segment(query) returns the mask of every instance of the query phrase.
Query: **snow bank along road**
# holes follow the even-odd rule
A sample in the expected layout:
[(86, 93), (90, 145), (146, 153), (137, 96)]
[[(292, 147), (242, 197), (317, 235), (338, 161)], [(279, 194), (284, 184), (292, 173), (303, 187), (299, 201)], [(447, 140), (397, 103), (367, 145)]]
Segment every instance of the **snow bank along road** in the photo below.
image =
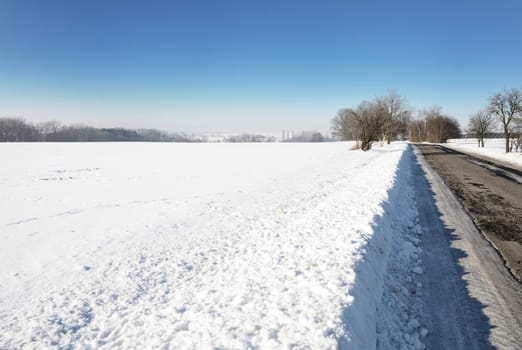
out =
[(349, 151), (350, 144), (98, 144), (1, 144), (0, 155), (4, 163), (0, 171), (0, 348), (55, 348), (173, 348), (177, 349), (240, 348), (358, 349), (420, 347), (428, 332), (418, 320), (419, 304), (409, 297), (422, 287), (417, 281), (421, 273), (418, 221), (409, 166), (412, 156), (401, 143), (367, 152)]

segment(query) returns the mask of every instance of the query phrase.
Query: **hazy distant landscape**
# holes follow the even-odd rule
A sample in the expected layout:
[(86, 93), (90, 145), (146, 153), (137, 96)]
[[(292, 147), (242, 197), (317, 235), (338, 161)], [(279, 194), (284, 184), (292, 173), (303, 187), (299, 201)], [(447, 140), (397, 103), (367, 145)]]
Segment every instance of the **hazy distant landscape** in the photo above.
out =
[(199, 133), (170, 132), (154, 129), (97, 128), (84, 125), (65, 125), (57, 121), (52, 121), (37, 123), (32, 123), (22, 118), (0, 117), (0, 142), (274, 142), (278, 141), (287, 142), (318, 142), (333, 141), (333, 139), (316, 131), (304, 131), (298, 132), (287, 130), (283, 130), (280, 136), (261, 134), (225, 132)]

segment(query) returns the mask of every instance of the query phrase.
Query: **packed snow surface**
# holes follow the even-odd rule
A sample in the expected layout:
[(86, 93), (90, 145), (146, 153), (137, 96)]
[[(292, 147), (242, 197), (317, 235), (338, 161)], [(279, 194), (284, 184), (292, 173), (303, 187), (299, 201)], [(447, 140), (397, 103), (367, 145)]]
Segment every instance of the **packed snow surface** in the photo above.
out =
[[(388, 194), (411, 196), (407, 182), (402, 185), (405, 192), (397, 191), (397, 169), (407, 146), (402, 144), (374, 148), (371, 152), (351, 151), (348, 143), (303, 144), (179, 144), (128, 143), (46, 144), (0, 144), (0, 250), (0, 348), (173, 348), (177, 349), (300, 348), (322, 349), (375, 347), (379, 333), (400, 332), (392, 311), (394, 306), (405, 308), (405, 304), (383, 291), (388, 260), (394, 261), (420, 275), (423, 271), (415, 262), (417, 248), (406, 240), (392, 239), (393, 230), (401, 230), (402, 224), (384, 213), (384, 205), (394, 208)], [(405, 223), (413, 233), (415, 213), (404, 204), (393, 209), (405, 216)], [(392, 246), (402, 254), (389, 259)], [(378, 306), (383, 295), (389, 300), (385, 306)], [(415, 323), (401, 315), (401, 323)], [(409, 328), (418, 329), (419, 325), (409, 324)], [(377, 328), (378, 319), (386, 321)], [(385, 309), (378, 316), (377, 307)]]
[(522, 168), (522, 154), (520, 151), (507, 153), (505, 151), (505, 139), (484, 139), (484, 148), (478, 146), (477, 139), (472, 138), (468, 139), (450, 139), (446, 145), (451, 148), (467, 153), (481, 155), (502, 161), (518, 167)]

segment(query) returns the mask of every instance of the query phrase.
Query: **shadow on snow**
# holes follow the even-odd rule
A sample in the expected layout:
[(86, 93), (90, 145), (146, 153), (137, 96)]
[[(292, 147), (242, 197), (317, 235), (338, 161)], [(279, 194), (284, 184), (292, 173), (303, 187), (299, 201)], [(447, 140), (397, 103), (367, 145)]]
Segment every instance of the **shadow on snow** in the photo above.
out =
[[(386, 201), (382, 203), (383, 214), (374, 216), (373, 221), (373, 234), (366, 245), (363, 258), (356, 264), (356, 278), (350, 292), (354, 297), (354, 301), (343, 310), (342, 317), (346, 335), (338, 340), (338, 349), (355, 349), (390, 348), (390, 343), (381, 338), (381, 344), (377, 344), (377, 331), (379, 319), (377, 311), (380, 305), (383, 292), (389, 286), (381, 284), (388, 270), (399, 269), (399, 273), (408, 274), (415, 280), (420, 280), (424, 285), (420, 297), (421, 315), (418, 315), (420, 323), (427, 328), (430, 333), (422, 340), (428, 349), (444, 349), (449, 345), (451, 349), (493, 349), (489, 337), (492, 327), (483, 311), (486, 306), (469, 293), (469, 284), (464, 277), (466, 273), (460, 262), (468, 255), (464, 250), (453, 247), (451, 243), (460, 239), (458, 234), (443, 222), (442, 215), (435, 203), (435, 194), (413, 152), (410, 144), (399, 161), (394, 184), (388, 191)], [(421, 257), (425, 274), (418, 277), (412, 272), (400, 266), (389, 266), (393, 254), (399, 253), (392, 250), (392, 240), (399, 239), (401, 227), (397, 224), (411, 205), (407, 196), (410, 176), (412, 180), (420, 222), (423, 231), (420, 245), (423, 250)], [(406, 296), (413, 304), (415, 295)], [(383, 264), (381, 259), (387, 259), (387, 263)]]

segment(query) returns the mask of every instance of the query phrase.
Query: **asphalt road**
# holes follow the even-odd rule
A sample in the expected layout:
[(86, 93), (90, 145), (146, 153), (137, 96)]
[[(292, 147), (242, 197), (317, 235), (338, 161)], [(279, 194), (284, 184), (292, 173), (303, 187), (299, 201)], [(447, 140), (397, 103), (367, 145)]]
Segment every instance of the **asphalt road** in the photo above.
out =
[(416, 145), (432, 168), (438, 173), (446, 184), (457, 197), (466, 210), (472, 217), (474, 222), (481, 231), (496, 248), (504, 259), (507, 266), (518, 280), (522, 282), (522, 173), (514, 169), (509, 169), (500, 164), (496, 164), (443, 147), (434, 145)]
[[(522, 349), (522, 284), (509, 272), (497, 251), (477, 228), (467, 210), (465, 199), (469, 188), (472, 194), (504, 196), (504, 191), (497, 195), (495, 186), (504, 186), (495, 180), (489, 180), (488, 177), (498, 177), (505, 181), (513, 181), (501, 175), (491, 174), (491, 170), (471, 162), (462, 155), (445, 151), (435, 146), (421, 145), (414, 147), (418, 163), (414, 164), (412, 169), (421, 226), (423, 227), (422, 258), (424, 268), (422, 301), (424, 314), (421, 324), (426, 324), (430, 332), (426, 340), (427, 349)], [(493, 205), (490, 200), (483, 205), (488, 209)], [(517, 239), (516, 234), (506, 235), (512, 239)], [(497, 221), (502, 219), (494, 214)], [(497, 198), (498, 204), (503, 202)], [(478, 186), (470, 183), (483, 184)], [(522, 186), (515, 181), (516, 186)], [(452, 187), (457, 189), (454, 193)]]

